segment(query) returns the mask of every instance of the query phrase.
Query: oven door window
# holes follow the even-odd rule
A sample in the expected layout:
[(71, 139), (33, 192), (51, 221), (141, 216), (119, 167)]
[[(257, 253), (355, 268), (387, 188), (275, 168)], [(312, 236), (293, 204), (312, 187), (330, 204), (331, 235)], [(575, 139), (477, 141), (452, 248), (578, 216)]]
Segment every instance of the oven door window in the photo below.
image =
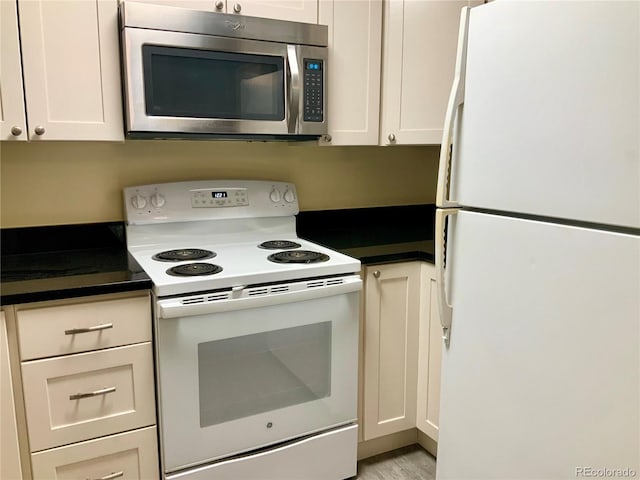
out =
[(142, 45), (144, 76), (146, 113), (150, 116), (282, 121), (285, 117), (284, 90), (284, 58), (277, 56), (247, 54), (147, 45)]
[(331, 321), (316, 324), (293, 327), (203, 343), (198, 344), (200, 426), (205, 427), (245, 417), (327, 397), (331, 392)]

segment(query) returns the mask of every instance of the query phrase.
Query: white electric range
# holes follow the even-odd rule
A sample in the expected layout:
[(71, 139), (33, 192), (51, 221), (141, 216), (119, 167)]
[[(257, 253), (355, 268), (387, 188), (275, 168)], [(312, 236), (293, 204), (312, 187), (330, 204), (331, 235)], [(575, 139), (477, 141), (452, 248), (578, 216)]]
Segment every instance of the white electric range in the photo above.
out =
[(128, 250), (153, 281), (155, 340), (162, 467), (165, 478), (185, 480), (235, 478), (334, 480), (355, 476), (357, 435), (356, 421), (358, 326), (361, 284), (360, 261), (297, 237), (294, 219), (299, 210), (295, 185), (283, 182), (214, 180), (137, 186), (124, 189)]

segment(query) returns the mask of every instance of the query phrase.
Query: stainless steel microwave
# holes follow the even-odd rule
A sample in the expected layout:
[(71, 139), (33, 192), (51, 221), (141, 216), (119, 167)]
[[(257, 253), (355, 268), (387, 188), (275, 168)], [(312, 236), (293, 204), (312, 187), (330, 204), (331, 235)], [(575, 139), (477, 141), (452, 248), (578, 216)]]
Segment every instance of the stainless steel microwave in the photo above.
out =
[(215, 138), (300, 140), (316, 138), (327, 133), (327, 46), (328, 34), (326, 26), (211, 12), (125, 1), (120, 6), (120, 18), (126, 135), (131, 138)]

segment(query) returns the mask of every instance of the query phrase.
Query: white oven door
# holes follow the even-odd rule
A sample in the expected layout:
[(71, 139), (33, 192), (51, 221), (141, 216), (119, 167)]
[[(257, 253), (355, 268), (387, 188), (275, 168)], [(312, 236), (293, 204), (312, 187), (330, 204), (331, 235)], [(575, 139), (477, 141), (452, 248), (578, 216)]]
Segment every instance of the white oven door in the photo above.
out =
[(360, 277), (354, 276), (281, 284), (178, 298), (162, 299), (157, 302), (157, 342), (160, 412), (164, 469), (167, 473), (355, 421), (357, 416), (357, 365)]

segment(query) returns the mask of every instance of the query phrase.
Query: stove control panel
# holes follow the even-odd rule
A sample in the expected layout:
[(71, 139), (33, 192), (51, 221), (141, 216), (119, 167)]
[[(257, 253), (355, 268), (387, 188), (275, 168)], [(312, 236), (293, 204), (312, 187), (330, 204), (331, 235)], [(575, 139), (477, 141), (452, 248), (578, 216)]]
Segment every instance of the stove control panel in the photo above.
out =
[(178, 221), (192, 221), (293, 216), (299, 212), (298, 199), (295, 185), (289, 182), (244, 180), (207, 180), (144, 185), (125, 188), (123, 193), (126, 213), (126, 219), (129, 224), (143, 224), (164, 223)]
[(248, 195), (247, 188), (227, 188), (225, 189), (204, 189), (191, 191), (191, 205), (195, 208), (228, 207), (249, 206)]

